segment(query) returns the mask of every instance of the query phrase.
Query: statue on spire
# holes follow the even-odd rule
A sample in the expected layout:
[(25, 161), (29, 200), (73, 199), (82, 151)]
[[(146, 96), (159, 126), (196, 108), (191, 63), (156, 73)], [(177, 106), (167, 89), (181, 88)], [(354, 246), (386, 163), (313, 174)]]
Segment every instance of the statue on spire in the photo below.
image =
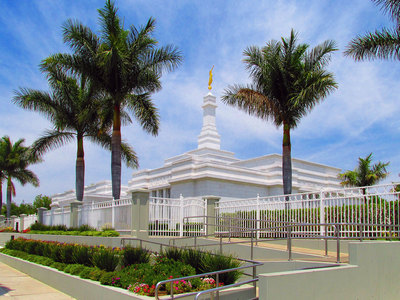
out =
[(214, 64), (212, 68), (209, 72), (209, 76), (208, 89), (211, 90), (212, 88), (211, 83), (212, 85), (213, 80), (213, 76), (212, 71), (214, 67)]

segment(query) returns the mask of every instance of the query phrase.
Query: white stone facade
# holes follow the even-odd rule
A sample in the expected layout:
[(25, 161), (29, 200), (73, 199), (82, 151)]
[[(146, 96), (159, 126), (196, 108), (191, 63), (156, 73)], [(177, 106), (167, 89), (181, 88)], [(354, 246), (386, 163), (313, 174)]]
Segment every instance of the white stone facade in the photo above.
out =
[[(112, 198), (112, 186), (110, 180), (107, 180), (99, 182), (86, 186), (85, 187), (84, 192), (83, 203), (101, 202), (111, 200)], [(55, 194), (51, 196), (52, 200), (51, 206), (56, 208), (58, 207), (69, 206), (70, 203), (76, 201), (76, 194), (74, 189), (61, 193)], [(127, 186), (121, 186), (121, 198), (124, 198), (128, 196), (127, 192), (128, 188)]]
[[(178, 198), (181, 193), (184, 197), (191, 197), (209, 195), (219, 196), (226, 199), (231, 198), (252, 198), (258, 195), (263, 196), (278, 195), (283, 193), (282, 174), (282, 157), (278, 154), (272, 154), (245, 160), (236, 159), (233, 152), (220, 150), (220, 136), (217, 131), (216, 124), (216, 97), (209, 93), (204, 97), (203, 106), (203, 126), (198, 141), (198, 149), (167, 159), (162, 167), (150, 170), (143, 170), (135, 172), (128, 184), (128, 192), (135, 189), (142, 188), (149, 189), (153, 196)], [(340, 188), (340, 182), (338, 176), (340, 169), (293, 158), (292, 162), (293, 174), (293, 193), (315, 191), (326, 189), (335, 189)]]

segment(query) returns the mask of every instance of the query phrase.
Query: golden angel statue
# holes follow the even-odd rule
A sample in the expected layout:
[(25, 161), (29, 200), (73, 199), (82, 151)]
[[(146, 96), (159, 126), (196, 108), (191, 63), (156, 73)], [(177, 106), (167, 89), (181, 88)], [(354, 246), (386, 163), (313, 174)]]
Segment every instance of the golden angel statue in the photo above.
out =
[(212, 88), (211, 83), (212, 85), (213, 80), (213, 76), (212, 71), (214, 67), (214, 64), (212, 68), (209, 72), (209, 76), (208, 89), (211, 90)]

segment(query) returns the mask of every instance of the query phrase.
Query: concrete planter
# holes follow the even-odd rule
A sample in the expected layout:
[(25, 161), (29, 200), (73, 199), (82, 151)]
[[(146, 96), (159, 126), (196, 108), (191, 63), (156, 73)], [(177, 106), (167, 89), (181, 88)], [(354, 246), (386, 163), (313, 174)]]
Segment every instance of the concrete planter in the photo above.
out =
[[(56, 289), (77, 299), (94, 300), (102, 299), (107, 300), (111, 299), (126, 300), (138, 299), (143, 300), (154, 299), (154, 297), (142, 296), (138, 295), (120, 288), (102, 285), (99, 282), (80, 278), (80, 277), (68, 274), (49, 267), (40, 265), (1, 253), (0, 254), (0, 261)], [(229, 289), (220, 293), (220, 299), (231, 300), (240, 300), (249, 299), (254, 297), (254, 291), (251, 286), (246, 286)], [(181, 298), (185, 300), (194, 299), (194, 295)], [(160, 299), (168, 299), (170, 296), (164, 296)]]

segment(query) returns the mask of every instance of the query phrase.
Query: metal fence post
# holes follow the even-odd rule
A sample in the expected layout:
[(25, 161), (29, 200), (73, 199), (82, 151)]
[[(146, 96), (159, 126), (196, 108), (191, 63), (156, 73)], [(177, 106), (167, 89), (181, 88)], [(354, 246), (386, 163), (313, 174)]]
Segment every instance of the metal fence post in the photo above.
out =
[(336, 224), (335, 227), (337, 243), (337, 263), (340, 263), (340, 224)]
[[(325, 220), (325, 207), (324, 198), (324, 194), (322, 191), (320, 194), (320, 223), (322, 224), (326, 223)], [(323, 235), (325, 231), (326, 234), (326, 232), (325, 227), (327, 226), (323, 225), (322, 225), (320, 229), (320, 234)]]
[(291, 261), (292, 259), (292, 251), (291, 234), (291, 226), (293, 225), (288, 225), (287, 230), (287, 246), (289, 254), (289, 256), (288, 260)]
[(115, 228), (115, 203), (116, 199), (112, 199), (111, 203), (112, 211), (112, 219), (111, 224), (112, 222), (112, 228)]
[(184, 203), (184, 199), (181, 193), (180, 196), (180, 224), (179, 231), (180, 229), (179, 236), (182, 237), (183, 235), (183, 225), (184, 213), (184, 209), (183, 205)]
[(256, 230), (257, 228), (256, 235), (256, 243), (260, 236), (260, 218), (261, 220), (260, 213), (260, 199), (259, 194), (257, 194), (257, 198), (256, 215)]

